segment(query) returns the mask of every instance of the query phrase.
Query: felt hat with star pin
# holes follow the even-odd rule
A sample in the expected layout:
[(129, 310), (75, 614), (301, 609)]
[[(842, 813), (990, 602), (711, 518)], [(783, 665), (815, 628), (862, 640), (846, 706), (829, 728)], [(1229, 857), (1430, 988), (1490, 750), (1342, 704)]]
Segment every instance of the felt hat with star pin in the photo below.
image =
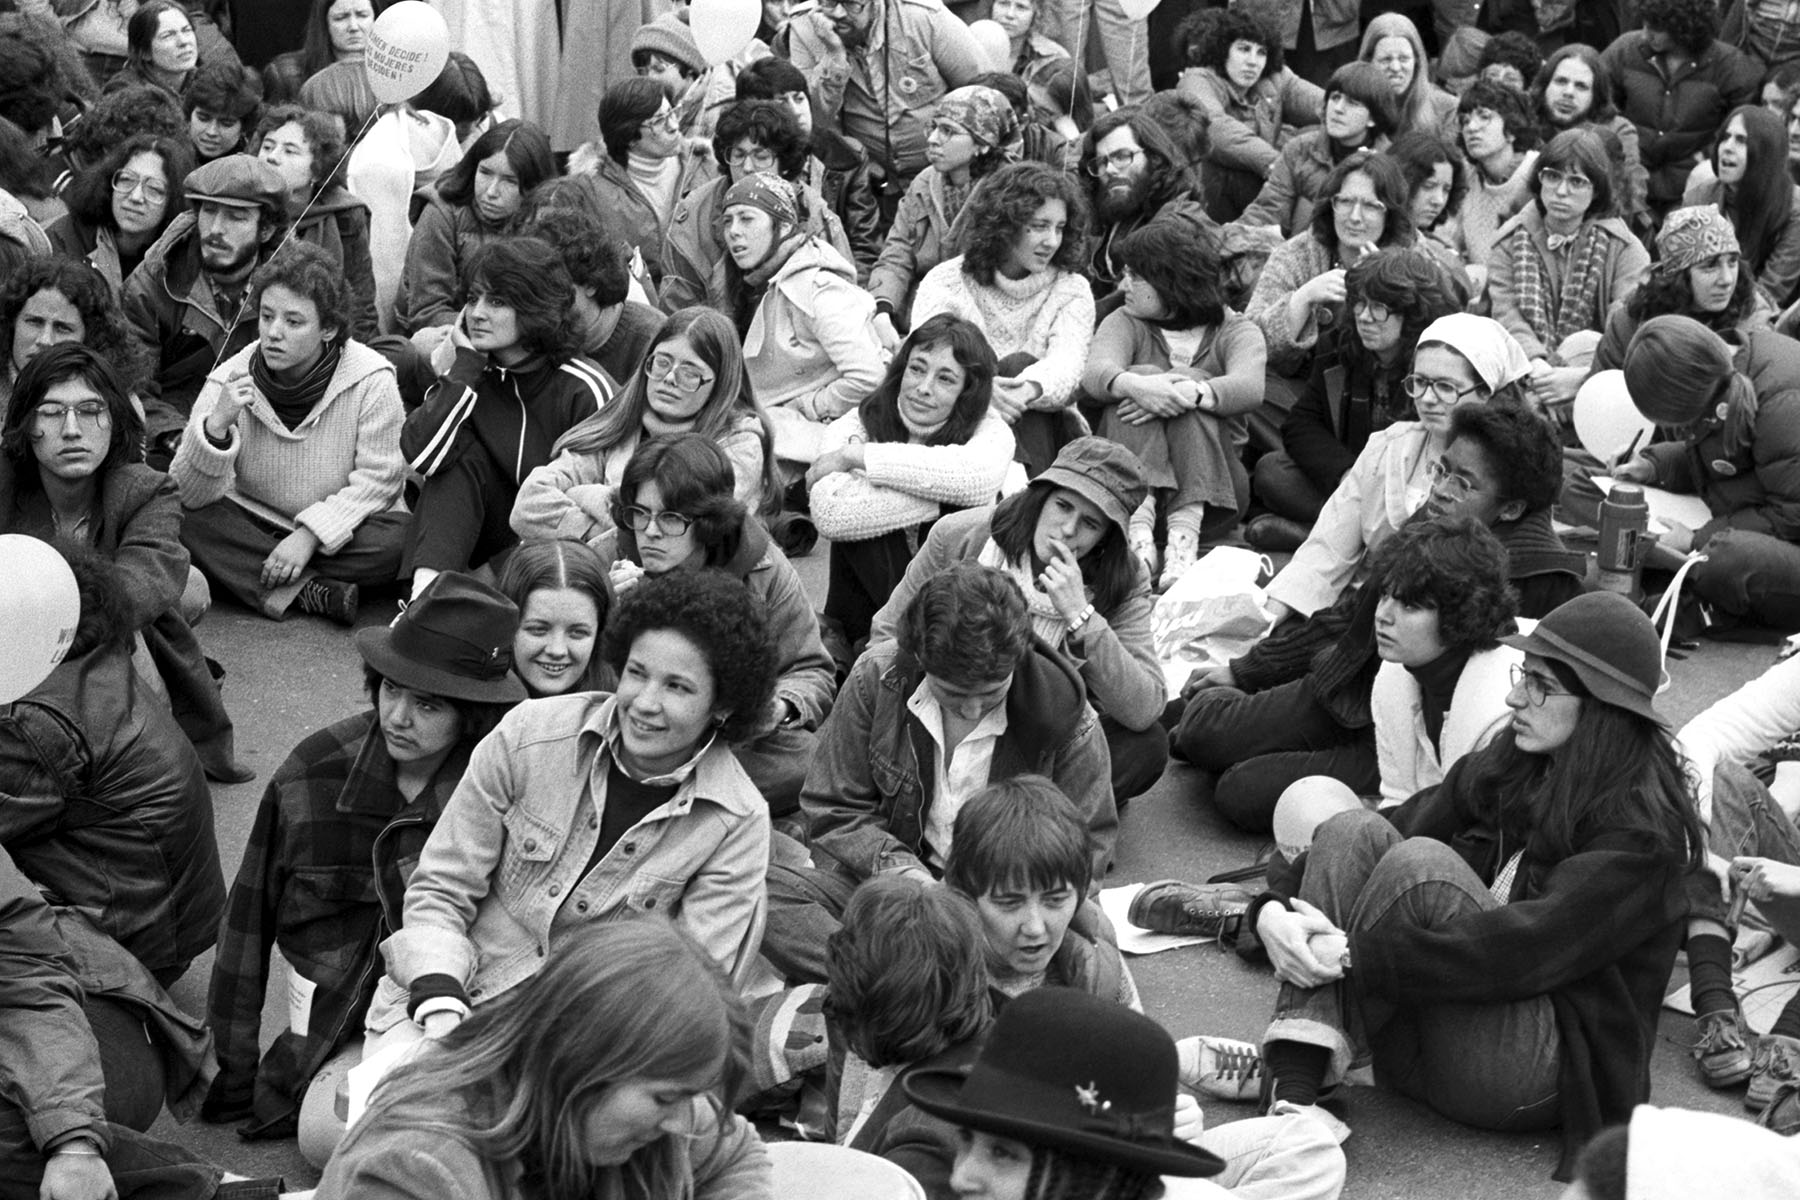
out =
[(1174, 1136), (1179, 1057), (1171, 1036), (1156, 1022), (1121, 1005), (1074, 989), (1044, 986), (1009, 1001), (1001, 1011), (975, 1061), (967, 1067), (920, 1067), (901, 1081), (907, 1095), (921, 1110), (963, 1127), (1151, 1174), (1194, 1177), (1214, 1175), (1224, 1168), (1220, 1158)]
[(443, 572), (431, 580), (388, 627), (360, 629), (355, 636), (355, 645), (369, 667), (394, 684), (445, 698), (475, 702), (512, 703), (526, 699), (524, 687), (512, 673), (512, 647), (520, 617), (519, 608), (503, 594), (472, 577), (454, 572)]

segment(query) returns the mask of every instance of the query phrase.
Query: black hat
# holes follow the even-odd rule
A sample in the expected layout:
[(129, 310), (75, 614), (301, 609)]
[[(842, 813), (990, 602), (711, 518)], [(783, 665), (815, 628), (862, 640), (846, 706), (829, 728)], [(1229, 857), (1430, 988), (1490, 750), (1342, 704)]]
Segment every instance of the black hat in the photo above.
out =
[(513, 703), (526, 699), (525, 687), (512, 674), (512, 647), (520, 616), (517, 606), (503, 594), (467, 575), (447, 571), (433, 578), (388, 627), (362, 629), (355, 634), (356, 648), (370, 667), (395, 684), (442, 697), (474, 702)]
[(1123, 1006), (1074, 989), (1045, 986), (1013, 999), (1002, 1009), (973, 1065), (965, 1068), (918, 1068), (901, 1081), (908, 1097), (923, 1111), (964, 1127), (1151, 1174), (1209, 1177), (1224, 1169), (1221, 1159), (1174, 1136), (1175, 1103), (1178, 1091), (1178, 1054), (1171, 1036), (1154, 1021)]
[(1500, 638), (1502, 643), (1542, 658), (1562, 663), (1574, 673), (1590, 695), (1662, 725), (1668, 722), (1654, 707), (1654, 699), (1664, 679), (1661, 644), (1655, 626), (1644, 612), (1620, 594), (1605, 591), (1580, 594), (1547, 614), (1531, 632)]

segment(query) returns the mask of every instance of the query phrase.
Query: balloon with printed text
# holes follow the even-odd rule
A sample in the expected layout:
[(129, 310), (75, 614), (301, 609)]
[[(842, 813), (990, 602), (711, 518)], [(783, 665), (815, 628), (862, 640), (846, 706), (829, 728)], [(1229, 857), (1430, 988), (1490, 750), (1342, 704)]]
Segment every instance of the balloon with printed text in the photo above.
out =
[(80, 600), (74, 575), (65, 559), (48, 543), (24, 534), (0, 534), (0, 703), (11, 703), (37, 687), (64, 658), (73, 641), (80, 613)]
[(689, 13), (689, 23), (697, 46), (709, 66), (715, 66), (734, 58), (747, 47), (754, 36), (762, 17), (762, 6), (758, 0), (693, 0)]
[(393, 104), (405, 102), (420, 94), (436, 80), (449, 59), (449, 32), (443, 16), (424, 0), (400, 0), (381, 13), (371, 29), (365, 55), (365, 65), (372, 90), (380, 103)]

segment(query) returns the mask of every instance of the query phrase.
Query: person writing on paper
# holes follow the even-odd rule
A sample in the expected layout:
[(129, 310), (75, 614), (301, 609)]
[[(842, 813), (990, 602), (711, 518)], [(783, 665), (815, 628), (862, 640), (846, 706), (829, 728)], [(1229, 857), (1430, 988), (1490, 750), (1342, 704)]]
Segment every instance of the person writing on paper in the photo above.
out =
[(1643, 323), (1631, 341), (1624, 362), (1625, 382), (1636, 409), (1674, 437), (1647, 446), (1613, 472), (1616, 479), (1700, 496), (1711, 517), (1697, 528), (1666, 520), (1650, 563), (1671, 570), (1693, 551), (1706, 554), (1687, 576), (1694, 593), (1726, 617), (1789, 631), (1800, 628), (1800, 343), (1768, 330), (1734, 331), (1729, 340), (1686, 316), (1664, 315)]

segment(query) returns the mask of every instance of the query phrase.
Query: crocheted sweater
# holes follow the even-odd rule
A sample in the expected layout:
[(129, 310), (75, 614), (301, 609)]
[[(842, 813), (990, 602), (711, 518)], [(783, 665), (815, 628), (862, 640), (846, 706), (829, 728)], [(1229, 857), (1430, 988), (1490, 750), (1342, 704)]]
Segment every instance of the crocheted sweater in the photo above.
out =
[(934, 446), (903, 442), (869, 442), (859, 412), (853, 410), (832, 422), (823, 435), (821, 454), (856, 441), (864, 441), (865, 466), (861, 470), (838, 472), (819, 479), (810, 490), (811, 515), (820, 533), (833, 541), (865, 540), (937, 519), (946, 506), (959, 509), (993, 502), (1015, 452), (1011, 427), (990, 413), (964, 444)]
[(1038, 360), (1017, 373), (1017, 378), (1037, 383), (1043, 390), (1042, 407), (1064, 407), (1070, 402), (1083, 370), (1095, 323), (1095, 309), (1091, 287), (1082, 276), (1058, 269), (1036, 273), (1014, 281), (996, 272), (992, 285), (983, 285), (964, 272), (962, 255), (935, 266), (919, 284), (912, 312), (913, 327), (942, 311), (966, 318), (982, 329), (998, 359), (1024, 351)]

